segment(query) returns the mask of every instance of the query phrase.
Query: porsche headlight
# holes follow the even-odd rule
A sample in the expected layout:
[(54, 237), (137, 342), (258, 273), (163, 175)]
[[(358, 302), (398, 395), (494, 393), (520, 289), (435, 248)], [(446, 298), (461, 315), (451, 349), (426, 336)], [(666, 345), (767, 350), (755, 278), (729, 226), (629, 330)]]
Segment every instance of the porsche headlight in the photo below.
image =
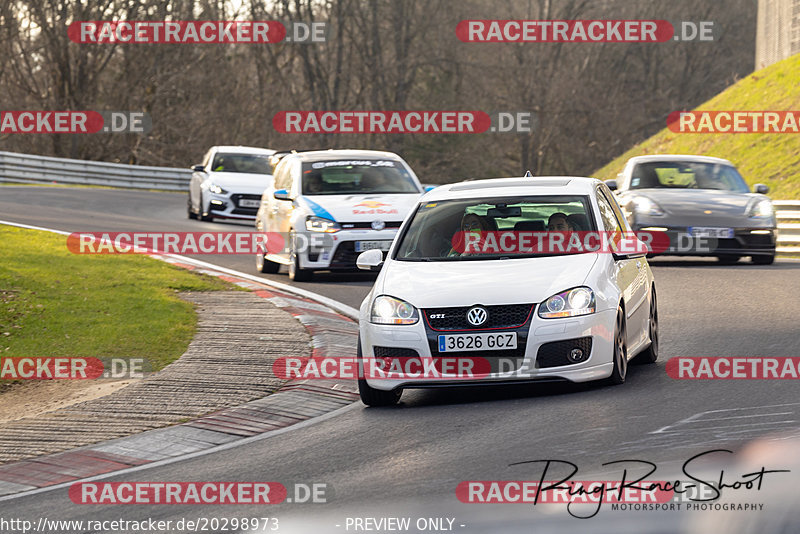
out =
[(416, 324), (419, 320), (419, 314), (417, 309), (409, 303), (399, 299), (385, 295), (381, 295), (374, 300), (372, 305), (370, 322), (378, 324), (403, 325)]
[(338, 232), (341, 228), (339, 224), (329, 219), (313, 216), (308, 216), (306, 220), (306, 227), (307, 231), (330, 233)]
[(552, 318), (572, 317), (591, 314), (596, 311), (595, 297), (593, 291), (587, 287), (583, 286), (567, 290), (554, 295), (544, 301), (539, 307), (538, 313), (540, 317), (547, 319)]
[(747, 211), (747, 216), (753, 218), (771, 218), (774, 214), (774, 210), (771, 202), (767, 199), (759, 199), (750, 205)]
[(634, 200), (634, 209), (636, 213), (651, 216), (663, 216), (664, 212), (660, 206), (654, 201), (646, 197), (636, 197)]

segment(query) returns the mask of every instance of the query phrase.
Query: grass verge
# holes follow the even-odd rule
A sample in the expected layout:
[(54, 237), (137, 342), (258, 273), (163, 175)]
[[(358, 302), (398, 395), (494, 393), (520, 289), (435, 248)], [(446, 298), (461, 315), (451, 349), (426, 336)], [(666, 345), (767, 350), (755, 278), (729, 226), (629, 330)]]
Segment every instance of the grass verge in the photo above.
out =
[(191, 272), (145, 256), (137, 255), (74, 255), (66, 249), (66, 236), (0, 225), (0, 357), (33, 357), (38, 356), (143, 358), (154, 371), (182, 356), (195, 333), (196, 315), (192, 305), (176, 296), (181, 291), (210, 291), (236, 288), (214, 277)]

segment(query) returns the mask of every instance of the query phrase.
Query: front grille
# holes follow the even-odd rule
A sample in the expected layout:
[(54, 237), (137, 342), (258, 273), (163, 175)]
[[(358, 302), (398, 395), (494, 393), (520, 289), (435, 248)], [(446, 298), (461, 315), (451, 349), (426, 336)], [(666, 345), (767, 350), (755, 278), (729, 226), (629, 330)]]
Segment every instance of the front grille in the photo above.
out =
[(428, 324), (433, 330), (442, 331), (499, 329), (519, 327), (526, 323), (535, 304), (515, 304), (513, 305), (502, 305), (484, 306), (488, 313), (488, 318), (486, 322), (478, 327), (469, 324), (466, 319), (468, 310), (473, 306), (463, 307), (433, 308), (422, 310)]
[(346, 241), (339, 244), (334, 253), (330, 265), (329, 269), (355, 269), (356, 256), (354, 242), (350, 241)]
[[(261, 199), (261, 196), (256, 194), (234, 194), (230, 197), (235, 204), (238, 208), (241, 199), (255, 200), (260, 203)], [(254, 208), (246, 207), (245, 209), (253, 209), (257, 210), (258, 208)]]
[(255, 208), (236, 208), (231, 211), (231, 214), (240, 215), (256, 216), (259, 209)]
[[(538, 368), (546, 368), (573, 365), (586, 361), (591, 354), (592, 342), (592, 337), (585, 337), (568, 340), (546, 343), (540, 346), (536, 358)], [(582, 362), (571, 362), (567, 356), (573, 348), (578, 348), (582, 350), (584, 354)]]
[[(338, 224), (344, 229), (371, 229), (372, 222), (371, 221), (367, 222), (342, 222)], [(399, 228), (403, 221), (385, 221), (385, 228)]]
[(416, 350), (410, 348), (396, 347), (373, 346), (373, 353), (375, 358), (417, 358), (419, 356)]

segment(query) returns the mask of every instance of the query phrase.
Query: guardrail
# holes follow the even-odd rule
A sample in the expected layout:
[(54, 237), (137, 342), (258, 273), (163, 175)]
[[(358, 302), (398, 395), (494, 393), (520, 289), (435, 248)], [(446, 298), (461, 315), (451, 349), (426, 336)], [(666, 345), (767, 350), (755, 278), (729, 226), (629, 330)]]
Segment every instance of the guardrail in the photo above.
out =
[[(0, 182), (29, 183), (52, 183), (109, 186), (110, 187), (175, 191), (186, 191), (191, 175), (191, 170), (178, 168), (130, 165), (40, 156), (0, 151)], [(800, 253), (800, 200), (773, 200), (778, 221), (778, 253)]]
[(778, 226), (777, 251), (780, 253), (800, 253), (800, 201), (796, 200), (776, 200), (772, 202), (775, 207)]
[(40, 156), (0, 151), (0, 182), (29, 183), (51, 183), (107, 186), (121, 188), (166, 190), (171, 191), (186, 191), (192, 173), (190, 169), (119, 164)]

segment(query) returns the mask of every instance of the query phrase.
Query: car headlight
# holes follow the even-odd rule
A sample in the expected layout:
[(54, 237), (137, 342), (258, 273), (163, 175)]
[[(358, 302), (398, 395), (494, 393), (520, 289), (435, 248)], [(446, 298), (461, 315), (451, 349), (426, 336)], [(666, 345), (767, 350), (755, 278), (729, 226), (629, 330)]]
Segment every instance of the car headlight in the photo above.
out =
[(329, 219), (313, 216), (309, 216), (306, 220), (306, 229), (309, 231), (331, 233), (339, 231), (341, 228), (339, 224)]
[(594, 313), (596, 309), (594, 292), (589, 287), (577, 287), (559, 293), (548, 298), (540, 305), (538, 313), (540, 317), (547, 319), (580, 316)]
[(383, 295), (378, 297), (373, 301), (370, 322), (378, 324), (405, 325), (416, 324), (419, 320), (419, 314), (417, 309), (410, 304), (404, 301), (390, 296)]
[(228, 191), (222, 188), (219, 185), (211, 183), (208, 188), (211, 193), (218, 194), (227, 194)]
[(774, 214), (774, 210), (771, 201), (763, 198), (752, 203), (747, 210), (747, 216), (753, 218), (771, 218)]
[(664, 212), (660, 206), (657, 203), (646, 197), (638, 197), (634, 199), (634, 208), (635, 212), (650, 216), (663, 216)]

